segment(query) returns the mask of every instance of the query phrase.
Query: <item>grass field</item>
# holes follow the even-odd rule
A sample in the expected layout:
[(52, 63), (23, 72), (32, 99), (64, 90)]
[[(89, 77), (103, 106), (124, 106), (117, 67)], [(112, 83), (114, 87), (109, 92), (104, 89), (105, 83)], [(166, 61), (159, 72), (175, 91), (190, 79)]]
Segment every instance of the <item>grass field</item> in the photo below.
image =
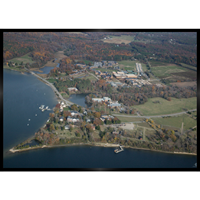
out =
[(29, 58), (29, 54), (30, 53), (26, 54), (23, 56), (16, 58), (11, 59), (10, 61), (12, 61), (12, 62), (20, 64), (22, 61), (24, 64), (29, 63), (31, 64), (34, 63), (34, 60), (33, 62), (30, 56)]
[[(159, 97), (155, 98), (149, 98), (148, 100), (145, 104), (133, 106), (132, 107), (142, 112), (142, 114), (147, 116), (150, 115), (156, 115), (169, 114), (181, 112), (183, 111), (182, 108), (193, 109), (197, 108), (197, 98), (195, 97), (185, 99), (185, 98), (180, 99), (172, 98), (171, 97), (171, 101), (169, 101)], [(156, 100), (160, 101), (160, 104), (156, 104), (152, 102), (154, 101), (158, 101)]]
[(183, 125), (184, 130), (186, 130), (193, 127), (197, 125), (197, 121), (188, 116), (188, 115), (185, 114), (180, 116), (175, 117), (165, 118), (157, 118), (154, 120), (156, 124), (165, 125), (175, 127), (180, 129), (183, 121), (184, 123), (184, 127)]
[(62, 93), (60, 94), (64, 97), (62, 98), (69, 98), (69, 95), (66, 93)]
[(152, 67), (157, 66), (168, 66), (169, 65), (170, 67), (171, 64), (159, 61), (151, 60), (149, 60), (149, 62)]
[(140, 121), (144, 121), (144, 118), (135, 118), (127, 117), (115, 116), (120, 120), (122, 121), (120, 122), (129, 122)]
[(171, 83), (169, 84), (174, 85), (180, 87), (184, 87), (193, 86), (197, 85), (197, 82), (195, 81), (191, 81), (193, 82), (177, 82)]
[(46, 80), (50, 82), (50, 83), (54, 83), (56, 79), (51, 78)]
[(183, 66), (189, 68), (192, 70), (195, 70), (196, 72), (197, 68), (197, 67), (189, 65), (182, 63), (180, 64)]
[(52, 67), (56, 67), (59, 62), (61, 59), (66, 57), (66, 58), (68, 57), (64, 55), (64, 51), (59, 51), (55, 53), (54, 56), (54, 57), (58, 59), (54, 62), (52, 62), (52, 60), (49, 61), (42, 67), (47, 66)]
[(174, 66), (160, 66), (152, 67), (151, 70), (154, 75), (158, 77), (164, 77), (171, 76), (171, 73), (177, 73), (191, 71), (187, 69), (176, 65), (172, 65)]
[(90, 75), (87, 76), (83, 78), (86, 79), (88, 79), (92, 81), (97, 81), (97, 80), (94, 76)]
[(107, 40), (103, 39), (102, 41), (106, 43), (112, 43), (119, 44), (123, 43), (127, 44), (134, 40), (134, 36), (122, 35), (120, 36), (108, 36), (112, 39), (105, 39)]
[[(137, 72), (136, 66), (136, 62), (137, 63), (139, 62), (137, 61), (126, 60), (122, 61), (118, 61), (118, 63), (121, 69), (126, 70), (133, 70)], [(143, 71), (146, 71), (147, 69), (146, 64), (144, 64), (140, 62), (139, 63), (141, 63), (142, 67)]]

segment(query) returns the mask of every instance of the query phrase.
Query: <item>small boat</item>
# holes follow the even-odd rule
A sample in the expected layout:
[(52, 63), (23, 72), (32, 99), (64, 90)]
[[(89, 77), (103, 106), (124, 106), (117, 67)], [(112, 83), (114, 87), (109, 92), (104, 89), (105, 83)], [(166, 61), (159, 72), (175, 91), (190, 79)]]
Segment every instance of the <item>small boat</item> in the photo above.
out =
[(29, 120), (30, 122), (30, 119)]
[(37, 114), (34, 115), (37, 116)]
[(38, 108), (40, 109), (44, 109), (44, 106), (46, 105), (42, 105)]
[(29, 126), (29, 124), (26, 125)]

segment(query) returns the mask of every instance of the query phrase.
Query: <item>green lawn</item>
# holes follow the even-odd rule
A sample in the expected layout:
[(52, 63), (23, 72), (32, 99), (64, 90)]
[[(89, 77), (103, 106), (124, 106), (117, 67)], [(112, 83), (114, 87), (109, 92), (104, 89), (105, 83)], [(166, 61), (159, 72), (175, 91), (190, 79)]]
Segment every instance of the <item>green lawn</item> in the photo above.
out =
[(19, 64), (23, 61), (24, 64), (29, 63), (31, 64), (35, 62), (33, 61), (32, 61), (31, 57), (27, 56), (29, 55), (29, 53), (25, 55), (20, 57), (11, 59), (10, 61), (15, 62), (13, 63), (18, 63)]
[[(133, 118), (129, 117), (115, 116), (120, 120), (122, 121), (120, 122), (129, 122), (140, 121), (144, 121), (144, 118)], [(114, 116), (114, 115), (113, 114), (113, 116)]]
[(87, 76), (82, 78), (87, 79), (89, 79), (91, 81), (97, 81), (97, 80), (94, 76), (90, 75)]
[[(169, 114), (181, 112), (183, 111), (182, 108), (192, 109), (196, 109), (197, 107), (197, 99), (196, 97), (188, 98), (177, 99), (175, 98), (171, 98), (171, 101), (169, 101), (159, 97), (156, 98), (150, 98), (147, 100), (149, 101), (144, 104), (133, 106), (132, 107), (142, 112), (142, 114), (147, 116), (150, 115), (156, 115)], [(160, 101), (160, 104), (156, 103), (153, 103), (153, 101), (158, 101), (156, 100)]]
[(135, 36), (126, 35), (122, 35), (120, 36), (109, 36), (110, 38), (114, 38), (128, 40), (133, 41), (135, 37)]
[(152, 67), (155, 66), (165, 66), (170, 63), (160, 62), (162, 61), (149, 60), (149, 62)]
[(187, 67), (193, 70), (197, 70), (197, 67), (189, 65), (182, 63), (181, 64), (182, 66)]
[(62, 98), (69, 98), (69, 95), (66, 93), (62, 93), (60, 94), (64, 97)]
[(182, 72), (191, 71), (187, 69), (176, 65), (172, 66), (160, 66), (152, 67), (151, 70), (154, 75), (158, 77), (164, 77), (171, 76), (171, 72), (172, 73)]
[(175, 117), (165, 118), (157, 118), (154, 120), (156, 124), (164, 125), (169, 126), (180, 128), (181, 128), (182, 124), (183, 121), (184, 123), (184, 130), (191, 128), (197, 125), (197, 121), (188, 116), (188, 115), (185, 114), (180, 116)]
[(118, 61), (118, 65), (119, 64), (121, 69), (126, 70), (135, 70), (133, 71), (137, 72), (136, 65), (136, 63), (141, 63), (143, 71), (146, 71), (147, 70), (146, 65), (147, 64), (144, 64), (138, 61), (124, 60), (122, 61)]
[(54, 83), (56, 79), (51, 78), (46, 80), (50, 82), (50, 83)]

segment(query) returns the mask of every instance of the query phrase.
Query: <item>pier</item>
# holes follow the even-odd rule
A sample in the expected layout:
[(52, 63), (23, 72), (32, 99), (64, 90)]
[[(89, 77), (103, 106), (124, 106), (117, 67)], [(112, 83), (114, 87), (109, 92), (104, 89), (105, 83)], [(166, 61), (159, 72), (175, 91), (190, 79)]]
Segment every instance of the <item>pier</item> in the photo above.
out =
[(114, 152), (117, 153), (124, 151), (123, 147), (120, 145), (119, 144), (119, 149), (115, 149)]

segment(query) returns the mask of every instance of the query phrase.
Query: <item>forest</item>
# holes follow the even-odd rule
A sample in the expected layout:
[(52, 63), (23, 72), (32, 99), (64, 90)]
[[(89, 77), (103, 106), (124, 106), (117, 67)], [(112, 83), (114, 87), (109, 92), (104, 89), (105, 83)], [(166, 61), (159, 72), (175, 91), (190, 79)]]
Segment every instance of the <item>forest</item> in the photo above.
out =
[[(196, 53), (197, 49), (197, 34), (193, 32), (130, 32), (84, 32), (84, 34), (76, 34), (65, 32), (3, 32), (3, 57), (4, 63), (10, 59), (30, 53), (31, 58), (34, 62), (32, 67), (39, 67), (43, 65), (48, 61), (54, 58), (54, 53), (60, 50), (64, 50), (65, 55), (68, 56), (68, 62), (78, 59), (79, 60), (99, 61), (104, 60), (115, 60), (117, 61), (130, 59), (134, 58), (142, 61), (154, 55), (154, 59), (173, 63), (183, 63), (195, 66), (197, 65), (197, 57)], [(127, 44), (122, 43), (118, 45), (111, 43), (105, 43), (101, 40), (107, 35), (118, 36), (125, 35), (134, 37), (134, 40)]]

